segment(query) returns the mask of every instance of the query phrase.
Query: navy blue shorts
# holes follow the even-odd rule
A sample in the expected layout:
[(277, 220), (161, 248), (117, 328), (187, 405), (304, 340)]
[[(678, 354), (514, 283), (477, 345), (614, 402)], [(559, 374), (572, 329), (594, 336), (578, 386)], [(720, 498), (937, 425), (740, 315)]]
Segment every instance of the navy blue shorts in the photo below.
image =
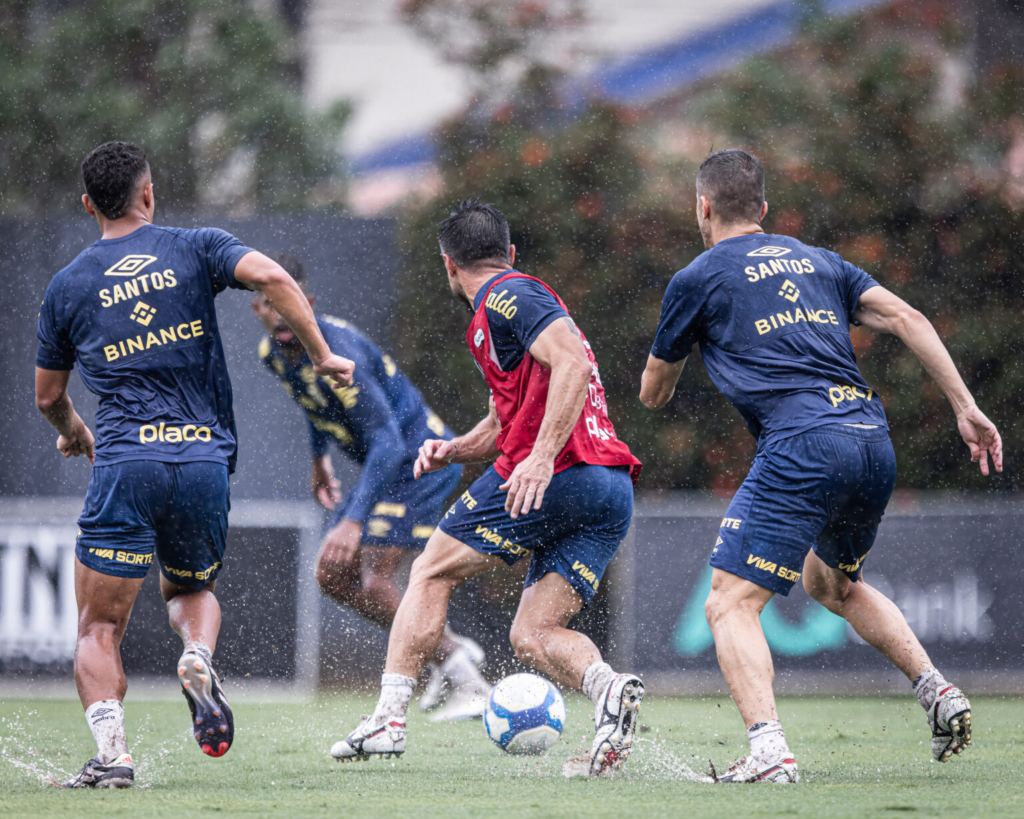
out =
[(759, 451), (747, 477), (730, 504), (711, 558), (711, 565), (785, 596), (801, 576), (804, 559), (811, 548), (826, 565), (845, 573), (853, 582), (859, 579), (861, 567), (874, 542), (880, 522), (892, 492), (896, 474), (896, 459), (887, 428), (865, 429), (841, 425), (826, 425), (767, 445)]
[(510, 565), (532, 552), (532, 559), (524, 587), (531, 586), (547, 573), (554, 572), (564, 577), (587, 604), (594, 598), (604, 572), (629, 529), (633, 511), (633, 486), (627, 468), (578, 464), (555, 475), (545, 494), (541, 508), (513, 520), (505, 510), (507, 492), (498, 489), (505, 481), (492, 466), (452, 505), (438, 526), (442, 531), (480, 552), (497, 556)]
[(168, 463), (140, 460), (93, 468), (83, 512), (78, 522), (80, 531), (76, 547), (76, 556), (82, 564), (102, 574), (130, 578), (144, 578), (155, 557), (163, 575), (173, 583), (198, 590), (218, 575), (225, 551), (230, 503), (227, 465), (212, 462)]
[[(417, 480), (413, 478), (411, 465), (403, 465), (403, 471), (408, 471), (408, 476), (394, 484), (376, 504), (364, 526), (362, 544), (371, 547), (394, 547), (412, 549), (422, 549), (433, 532), (444, 511), (449, 498), (461, 479), (462, 465), (453, 465), (439, 471), (424, 474)], [(348, 498), (335, 509), (329, 528), (337, 526), (346, 515), (348, 504)]]

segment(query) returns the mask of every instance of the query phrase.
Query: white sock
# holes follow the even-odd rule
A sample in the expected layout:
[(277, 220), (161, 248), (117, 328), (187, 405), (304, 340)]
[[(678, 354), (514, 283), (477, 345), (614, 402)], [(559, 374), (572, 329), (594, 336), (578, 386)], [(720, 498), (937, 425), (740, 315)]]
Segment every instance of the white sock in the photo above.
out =
[(766, 768), (777, 764), (784, 759), (792, 758), (792, 754), (785, 739), (782, 726), (779, 719), (755, 724), (748, 729), (748, 735), (751, 745), (751, 753), (759, 767)]
[(442, 665), (441, 670), (456, 689), (464, 689), (476, 694), (482, 694), (490, 690), (490, 686), (464, 648), (459, 647)]
[(98, 747), (97, 757), (102, 764), (110, 764), (128, 752), (124, 720), (124, 708), (120, 700), (108, 699), (95, 702), (86, 709), (85, 714), (86, 718)]
[(912, 687), (923, 708), (927, 711), (933, 706), (939, 691), (948, 686), (949, 684), (938, 670), (933, 667), (926, 670), (914, 680)]
[(601, 660), (590, 665), (584, 672), (582, 684), (582, 692), (592, 701), (597, 704), (606, 687), (616, 675), (610, 665)]
[(413, 688), (417, 680), (413, 678), (398, 674), (392, 674), (384, 673), (381, 679), (381, 692), (373, 716), (375, 721), (379, 719), (382, 721), (397, 720), (404, 723), (407, 708), (412, 696)]
[(212, 662), (212, 651), (206, 644), (200, 641), (189, 641), (185, 643), (183, 653), (196, 653), (203, 657), (208, 663)]

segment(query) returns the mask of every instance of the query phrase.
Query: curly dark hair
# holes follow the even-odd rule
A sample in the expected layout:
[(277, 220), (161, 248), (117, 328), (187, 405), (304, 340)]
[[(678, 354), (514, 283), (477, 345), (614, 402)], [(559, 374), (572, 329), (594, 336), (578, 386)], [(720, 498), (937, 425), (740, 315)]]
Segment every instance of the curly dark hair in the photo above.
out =
[(484, 260), (500, 260), (508, 265), (510, 249), (510, 229), (504, 215), (492, 205), (472, 198), (461, 201), (440, 226), (439, 241), (441, 252), (451, 257), (455, 264), (463, 268)]
[(115, 220), (124, 216), (130, 206), (139, 182), (149, 171), (149, 165), (144, 151), (136, 145), (127, 142), (113, 141), (102, 144), (91, 151), (82, 163), (82, 175), (86, 191), (95, 206), (107, 219)]

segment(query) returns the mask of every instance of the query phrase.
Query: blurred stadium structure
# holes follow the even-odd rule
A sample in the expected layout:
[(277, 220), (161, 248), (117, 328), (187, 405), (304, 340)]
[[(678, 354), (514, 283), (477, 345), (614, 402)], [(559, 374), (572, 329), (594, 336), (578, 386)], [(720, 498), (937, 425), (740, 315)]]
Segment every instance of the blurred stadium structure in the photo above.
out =
[[(546, 278), (561, 292), (598, 350), (619, 429), (648, 465), (642, 488), (711, 488), (713, 493), (653, 493), (639, 505), (633, 532), (590, 615), (590, 628), (609, 650), (647, 674), (654, 688), (684, 692), (722, 688), (699, 612), (711, 534), (754, 451), (749, 436), (695, 366), (670, 410), (652, 421), (633, 400), (665, 282), (700, 250), (690, 208), (692, 171), (712, 141), (752, 148), (769, 166), (770, 229), (833, 246), (929, 313), (1007, 440), (1008, 473), (990, 483), (999, 497), (933, 495), (908, 489), (984, 488), (968, 468), (946, 404), (895, 346), (862, 333), (854, 338), (868, 381), (882, 386), (895, 435), (904, 488), (867, 571), (879, 583), (899, 564), (895, 598), (928, 647), (974, 690), (1021, 690), (1022, 576), (1011, 556), (1024, 528), (1018, 500), (1024, 427), (1024, 326), (1024, 117), (1024, 10), (1004, 0), (902, 2), (729, 0), (703, 5), (656, 0), (504, 3), (527, 17), (560, 10), (571, 17), (499, 67), (500, 94), (482, 93), (480, 71), (445, 59), (423, 16), (434, 7), (487, 7), (489, 0), (186, 2), (144, 0), (123, 16), (113, 0), (59, 4), (20, 0), (0, 11), (0, 53), (0, 215), (0, 257), (10, 274), (0, 368), (0, 673), (67, 672), (75, 627), (70, 555), (89, 466), (58, 457), (50, 429), (31, 406), (36, 307), (50, 277), (94, 237), (94, 225), (76, 212), (79, 154), (105, 138), (135, 138), (148, 148), (157, 171), (158, 221), (186, 226), (214, 223), (264, 251), (291, 251), (306, 258), (320, 310), (349, 319), (389, 346), (446, 421), (462, 428), (483, 410), (484, 393), (460, 343), (465, 318), (451, 307), (437, 266), (434, 226), (453, 198), (476, 193), (492, 199), (509, 214), (527, 271)], [(236, 396), (241, 458), (233, 484), (232, 541), (224, 576), (224, 658), (234, 679), (273, 677), (298, 686), (362, 683), (378, 674), (386, 643), (381, 632), (318, 598), (309, 569), (324, 520), (308, 498), (305, 422), (255, 357), (260, 334), (243, 294), (227, 293), (217, 305)], [(771, 613), (781, 691), (906, 689), (830, 615), (808, 614), (801, 589)], [(125, 665), (136, 674), (159, 674), (174, 657), (153, 577), (148, 579), (125, 643)], [(495, 658), (508, 669), (506, 576), (463, 595), (453, 615), (461, 629), (501, 646)], [(128, 54), (106, 75), (83, 56), (80, 76), (62, 68), (78, 16), (91, 14), (111, 29), (100, 55)], [(144, 17), (173, 7), (187, 13), (156, 33)], [(74, 378), (71, 393), (89, 422), (95, 405)], [(944, 583), (963, 592), (954, 611), (937, 604)], [(340, 161), (332, 144), (350, 102)], [(101, 117), (102, 94), (128, 89)], [(134, 100), (157, 77), (165, 94)], [(255, 644), (273, 646), (269, 658), (254, 659)]]

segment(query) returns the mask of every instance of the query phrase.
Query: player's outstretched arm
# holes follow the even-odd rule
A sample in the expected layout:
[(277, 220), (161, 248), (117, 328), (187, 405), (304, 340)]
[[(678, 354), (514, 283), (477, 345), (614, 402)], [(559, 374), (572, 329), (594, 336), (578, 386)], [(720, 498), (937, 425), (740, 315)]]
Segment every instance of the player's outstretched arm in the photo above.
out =
[(893, 293), (880, 286), (868, 288), (861, 296), (853, 318), (871, 329), (896, 335), (908, 346), (943, 391), (956, 414), (959, 430), (971, 453), (972, 461), (979, 462), (983, 475), (989, 475), (989, 455), (998, 473), (1002, 471), (1002, 441), (996, 426), (980, 411), (944, 345), (928, 319)]
[(333, 380), (336, 386), (346, 386), (351, 384), (355, 366), (352, 361), (332, 353), (318, 326), (307, 298), (298, 285), (282, 267), (262, 253), (253, 250), (239, 260), (234, 271), (234, 278), (251, 289), (263, 292), (304, 346), (312, 361), (317, 374)]
[(432, 439), (425, 440), (420, 448), (417, 460), (414, 466), (414, 477), (418, 479), (422, 474), (440, 470), (454, 463), (466, 464), (491, 460), (497, 455), (496, 438), (500, 431), (500, 424), (492, 398), (489, 408), (489, 414), (483, 419), (468, 433), (450, 440)]
[(90, 463), (94, 462), (94, 436), (74, 408), (67, 389), (71, 371), (46, 370), (37, 367), (35, 374), (36, 407), (59, 433), (57, 447), (66, 458), (84, 455), (89, 459)]
[(529, 351), (535, 360), (551, 371), (543, 419), (531, 454), (517, 465), (509, 479), (499, 488), (507, 493), (505, 508), (512, 518), (541, 508), (545, 492), (553, 477), (554, 461), (568, 440), (584, 408), (593, 367), (583, 345), (582, 340), (569, 318), (552, 322), (541, 332), (530, 346)]
[(642, 376), (640, 400), (649, 410), (658, 410), (665, 406), (674, 394), (677, 383), (686, 362), (686, 358), (676, 362), (670, 362), (664, 361), (650, 354)]

